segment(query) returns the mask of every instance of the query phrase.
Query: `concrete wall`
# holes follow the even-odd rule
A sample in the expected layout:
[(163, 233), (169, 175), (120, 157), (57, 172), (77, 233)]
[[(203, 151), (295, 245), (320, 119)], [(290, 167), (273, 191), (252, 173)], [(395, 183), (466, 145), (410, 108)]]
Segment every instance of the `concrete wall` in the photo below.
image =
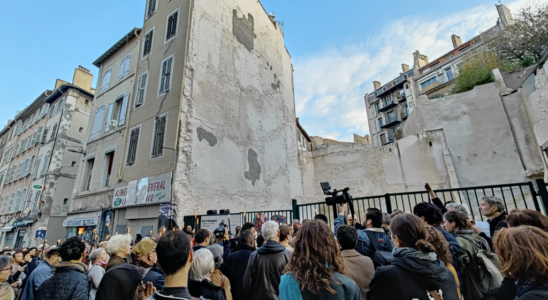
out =
[(179, 224), (185, 214), (204, 213), (209, 209), (229, 208), (234, 211), (248, 211), (254, 209), (287, 209), (292, 198), (300, 198), (302, 193), (300, 174), (298, 167), (296, 132), (291, 58), (284, 45), (283, 34), (277, 23), (272, 22), (259, 2), (254, 0), (206, 0), (194, 2), (190, 26), (188, 55), (185, 67), (184, 89), (180, 116), (181, 126), (177, 171), (175, 178), (175, 189)]

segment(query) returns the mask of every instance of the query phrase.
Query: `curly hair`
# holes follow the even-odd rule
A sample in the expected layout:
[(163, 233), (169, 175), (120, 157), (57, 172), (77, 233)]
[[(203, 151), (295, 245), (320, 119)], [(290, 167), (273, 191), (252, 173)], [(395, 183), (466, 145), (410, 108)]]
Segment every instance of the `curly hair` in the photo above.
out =
[(298, 232), (294, 240), (294, 251), (289, 262), (284, 269), (284, 273), (291, 273), (300, 286), (302, 290), (307, 290), (314, 294), (319, 295), (326, 291), (332, 294), (337, 293), (331, 286), (332, 280), (337, 284), (343, 284), (332, 279), (334, 272), (338, 272), (343, 274), (349, 276), (344, 262), (329, 226), (322, 221), (315, 220), (306, 222)]
[(434, 247), (427, 241), (428, 234), (424, 222), (415, 215), (407, 214), (400, 214), (393, 219), (391, 223), (390, 228), (392, 235), (397, 237), (403, 244), (400, 243), (400, 247), (408, 247), (417, 249), (423, 252), (435, 252)]
[(426, 227), (428, 234), (426, 241), (430, 243), (434, 248), (436, 254), (439, 259), (447, 266), (452, 264), (452, 258), (449, 249), (449, 245), (445, 238), (438, 230), (430, 226)]
[(424, 217), (425, 221), (430, 225), (434, 226), (442, 224), (443, 219), (442, 212), (438, 207), (431, 203), (424, 202), (422, 203), (418, 203), (413, 209), (413, 214), (420, 218), (420, 217)]

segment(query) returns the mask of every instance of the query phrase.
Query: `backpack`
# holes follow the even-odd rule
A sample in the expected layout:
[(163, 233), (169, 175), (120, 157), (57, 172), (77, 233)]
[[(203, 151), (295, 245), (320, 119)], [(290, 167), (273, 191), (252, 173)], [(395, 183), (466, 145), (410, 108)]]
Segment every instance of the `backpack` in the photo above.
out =
[(384, 246), (379, 243), (384, 242), (384, 238), (385, 236), (391, 245), (391, 238), (387, 235), (383, 233), (378, 233), (384, 235), (382, 240), (377, 236), (376, 232), (364, 230), (365, 235), (366, 234), (376, 251), (371, 258), (374, 263), (375, 269), (379, 267), (384, 266), (390, 265), (393, 259), (392, 248), (394, 247)]
[[(477, 283), (479, 288), (482, 293), (487, 294), (493, 293), (495, 289), (500, 286), (504, 278), (500, 271), (500, 261), (495, 253), (489, 252), (483, 249), (479, 249), (477, 253), (478, 266), (478, 270), (480, 281)], [(462, 237), (470, 242), (470, 243), (475, 244), (474, 242), (465, 236), (460, 236)]]

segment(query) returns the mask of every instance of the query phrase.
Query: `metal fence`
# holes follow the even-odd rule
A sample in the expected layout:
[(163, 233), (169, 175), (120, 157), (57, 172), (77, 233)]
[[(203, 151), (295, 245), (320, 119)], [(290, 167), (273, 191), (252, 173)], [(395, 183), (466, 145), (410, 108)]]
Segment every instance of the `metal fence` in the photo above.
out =
[(265, 221), (272, 220), (278, 221), (282, 224), (284, 223), (291, 224), (293, 217), (293, 210), (275, 210), (273, 211), (267, 211), (245, 212), (242, 215), (242, 224), (250, 222), (256, 225), (257, 220)]

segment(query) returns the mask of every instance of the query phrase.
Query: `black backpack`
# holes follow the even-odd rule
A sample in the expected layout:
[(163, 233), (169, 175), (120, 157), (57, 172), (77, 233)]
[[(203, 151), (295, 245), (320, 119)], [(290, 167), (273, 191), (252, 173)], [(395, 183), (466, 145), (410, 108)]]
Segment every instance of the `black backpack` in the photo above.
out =
[[(371, 258), (374, 263), (375, 269), (379, 267), (384, 266), (390, 265), (393, 260), (392, 247), (384, 246), (386, 245), (381, 245), (377, 236), (374, 231), (370, 231), (364, 230), (366, 234), (376, 251)], [(386, 234), (382, 234), (387, 238), (390, 243), (392, 243), (390, 236)]]

